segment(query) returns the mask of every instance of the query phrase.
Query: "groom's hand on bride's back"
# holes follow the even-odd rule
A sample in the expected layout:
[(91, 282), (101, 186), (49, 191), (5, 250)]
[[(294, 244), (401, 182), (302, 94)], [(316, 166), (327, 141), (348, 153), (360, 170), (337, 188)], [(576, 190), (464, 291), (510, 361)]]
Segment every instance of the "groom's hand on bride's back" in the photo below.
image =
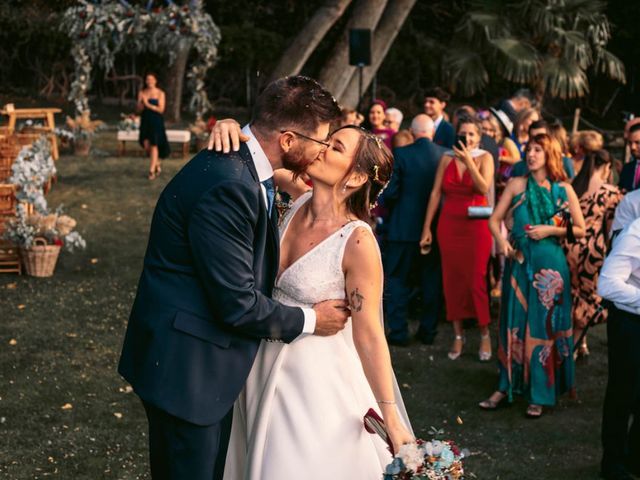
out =
[(244, 142), (248, 141), (249, 137), (243, 134), (239, 123), (233, 119), (224, 119), (216, 122), (210, 133), (208, 148), (210, 150), (214, 150), (218, 152), (229, 153), (231, 147), (235, 151), (240, 150), (240, 142)]
[(316, 304), (312, 307), (316, 313), (316, 323), (314, 335), (323, 336), (330, 336), (335, 334), (342, 330), (345, 326), (346, 322), (350, 315), (350, 311), (346, 300), (327, 300)]

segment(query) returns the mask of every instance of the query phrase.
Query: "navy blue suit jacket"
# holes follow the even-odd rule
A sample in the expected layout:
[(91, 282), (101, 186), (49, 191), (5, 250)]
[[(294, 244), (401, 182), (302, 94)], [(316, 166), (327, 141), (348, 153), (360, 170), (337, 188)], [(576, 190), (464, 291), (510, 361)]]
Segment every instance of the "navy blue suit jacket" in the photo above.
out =
[(231, 408), (245, 382), (255, 357), (261, 338), (292, 340), (302, 332), (305, 316), (300, 308), (288, 307), (270, 299), (279, 264), (279, 248), (275, 216), (269, 217), (254, 164), (245, 144), (239, 152), (226, 155), (204, 150), (195, 156), (170, 182), (161, 194), (154, 212), (143, 269), (128, 325), (118, 370), (143, 400), (179, 418), (198, 425), (211, 425), (219, 421)]
[(427, 207), (439, 162), (442, 156), (448, 150), (437, 145), (425, 138), (421, 138), (412, 144), (394, 149), (394, 161), (393, 172), (389, 183), (384, 192), (384, 202), (390, 209), (388, 224), (388, 241), (416, 242), (420, 240)]
[[(634, 177), (635, 173), (636, 165), (639, 160), (632, 160), (624, 165), (620, 174), (619, 183), (619, 187), (625, 191), (629, 192), (634, 190), (633, 185)], [(640, 185), (636, 185), (636, 189), (640, 187)]]
[(455, 142), (456, 136), (455, 130), (452, 124), (443, 119), (436, 130), (433, 140), (434, 143), (443, 147), (449, 149), (453, 146)]

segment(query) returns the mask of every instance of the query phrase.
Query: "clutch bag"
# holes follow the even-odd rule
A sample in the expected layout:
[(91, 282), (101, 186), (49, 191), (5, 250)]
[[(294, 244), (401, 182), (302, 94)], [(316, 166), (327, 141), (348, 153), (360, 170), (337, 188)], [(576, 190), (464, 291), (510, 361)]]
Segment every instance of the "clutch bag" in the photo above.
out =
[(364, 417), (364, 426), (366, 431), (371, 434), (377, 434), (386, 442), (391, 453), (393, 456), (395, 454), (391, 440), (386, 430), (383, 419), (378, 415), (376, 411), (370, 408)]
[(469, 206), (467, 214), (469, 218), (482, 219), (487, 219), (492, 215), (493, 211), (493, 207), (489, 206)]

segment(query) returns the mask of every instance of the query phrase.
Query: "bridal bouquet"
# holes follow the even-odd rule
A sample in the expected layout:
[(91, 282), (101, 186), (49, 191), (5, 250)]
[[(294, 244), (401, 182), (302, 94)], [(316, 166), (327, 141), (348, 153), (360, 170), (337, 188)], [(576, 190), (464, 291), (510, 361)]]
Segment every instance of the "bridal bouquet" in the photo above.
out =
[(364, 426), (367, 432), (379, 435), (387, 444), (394, 459), (386, 468), (382, 480), (462, 480), (464, 476), (462, 460), (467, 455), (451, 440), (436, 440), (445, 432), (432, 428), (430, 433), (434, 436), (434, 440), (428, 442), (418, 438), (414, 443), (402, 445), (397, 453), (393, 450), (393, 445), (385, 427), (383, 419), (373, 409), (369, 409), (364, 418)]
[(403, 445), (395, 456), (393, 462), (387, 466), (384, 473), (383, 480), (415, 480), (419, 479), (438, 480), (459, 480), (464, 478), (464, 473), (462, 461), (465, 455), (454, 442), (446, 440), (442, 441), (438, 440), (428, 441), (418, 439), (415, 443)]

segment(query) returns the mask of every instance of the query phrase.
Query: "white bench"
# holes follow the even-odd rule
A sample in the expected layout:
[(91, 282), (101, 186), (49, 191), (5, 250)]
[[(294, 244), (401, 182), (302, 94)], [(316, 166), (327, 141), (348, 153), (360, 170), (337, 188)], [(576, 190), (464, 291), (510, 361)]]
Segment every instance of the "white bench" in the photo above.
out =
[[(166, 130), (167, 138), (169, 143), (178, 143), (182, 144), (182, 154), (184, 158), (188, 157), (189, 153), (191, 137), (191, 132), (187, 130), (173, 130)], [(121, 157), (126, 152), (126, 142), (131, 141), (138, 142), (139, 136), (139, 130), (119, 130), (117, 133), (117, 140), (119, 143), (118, 153)]]

